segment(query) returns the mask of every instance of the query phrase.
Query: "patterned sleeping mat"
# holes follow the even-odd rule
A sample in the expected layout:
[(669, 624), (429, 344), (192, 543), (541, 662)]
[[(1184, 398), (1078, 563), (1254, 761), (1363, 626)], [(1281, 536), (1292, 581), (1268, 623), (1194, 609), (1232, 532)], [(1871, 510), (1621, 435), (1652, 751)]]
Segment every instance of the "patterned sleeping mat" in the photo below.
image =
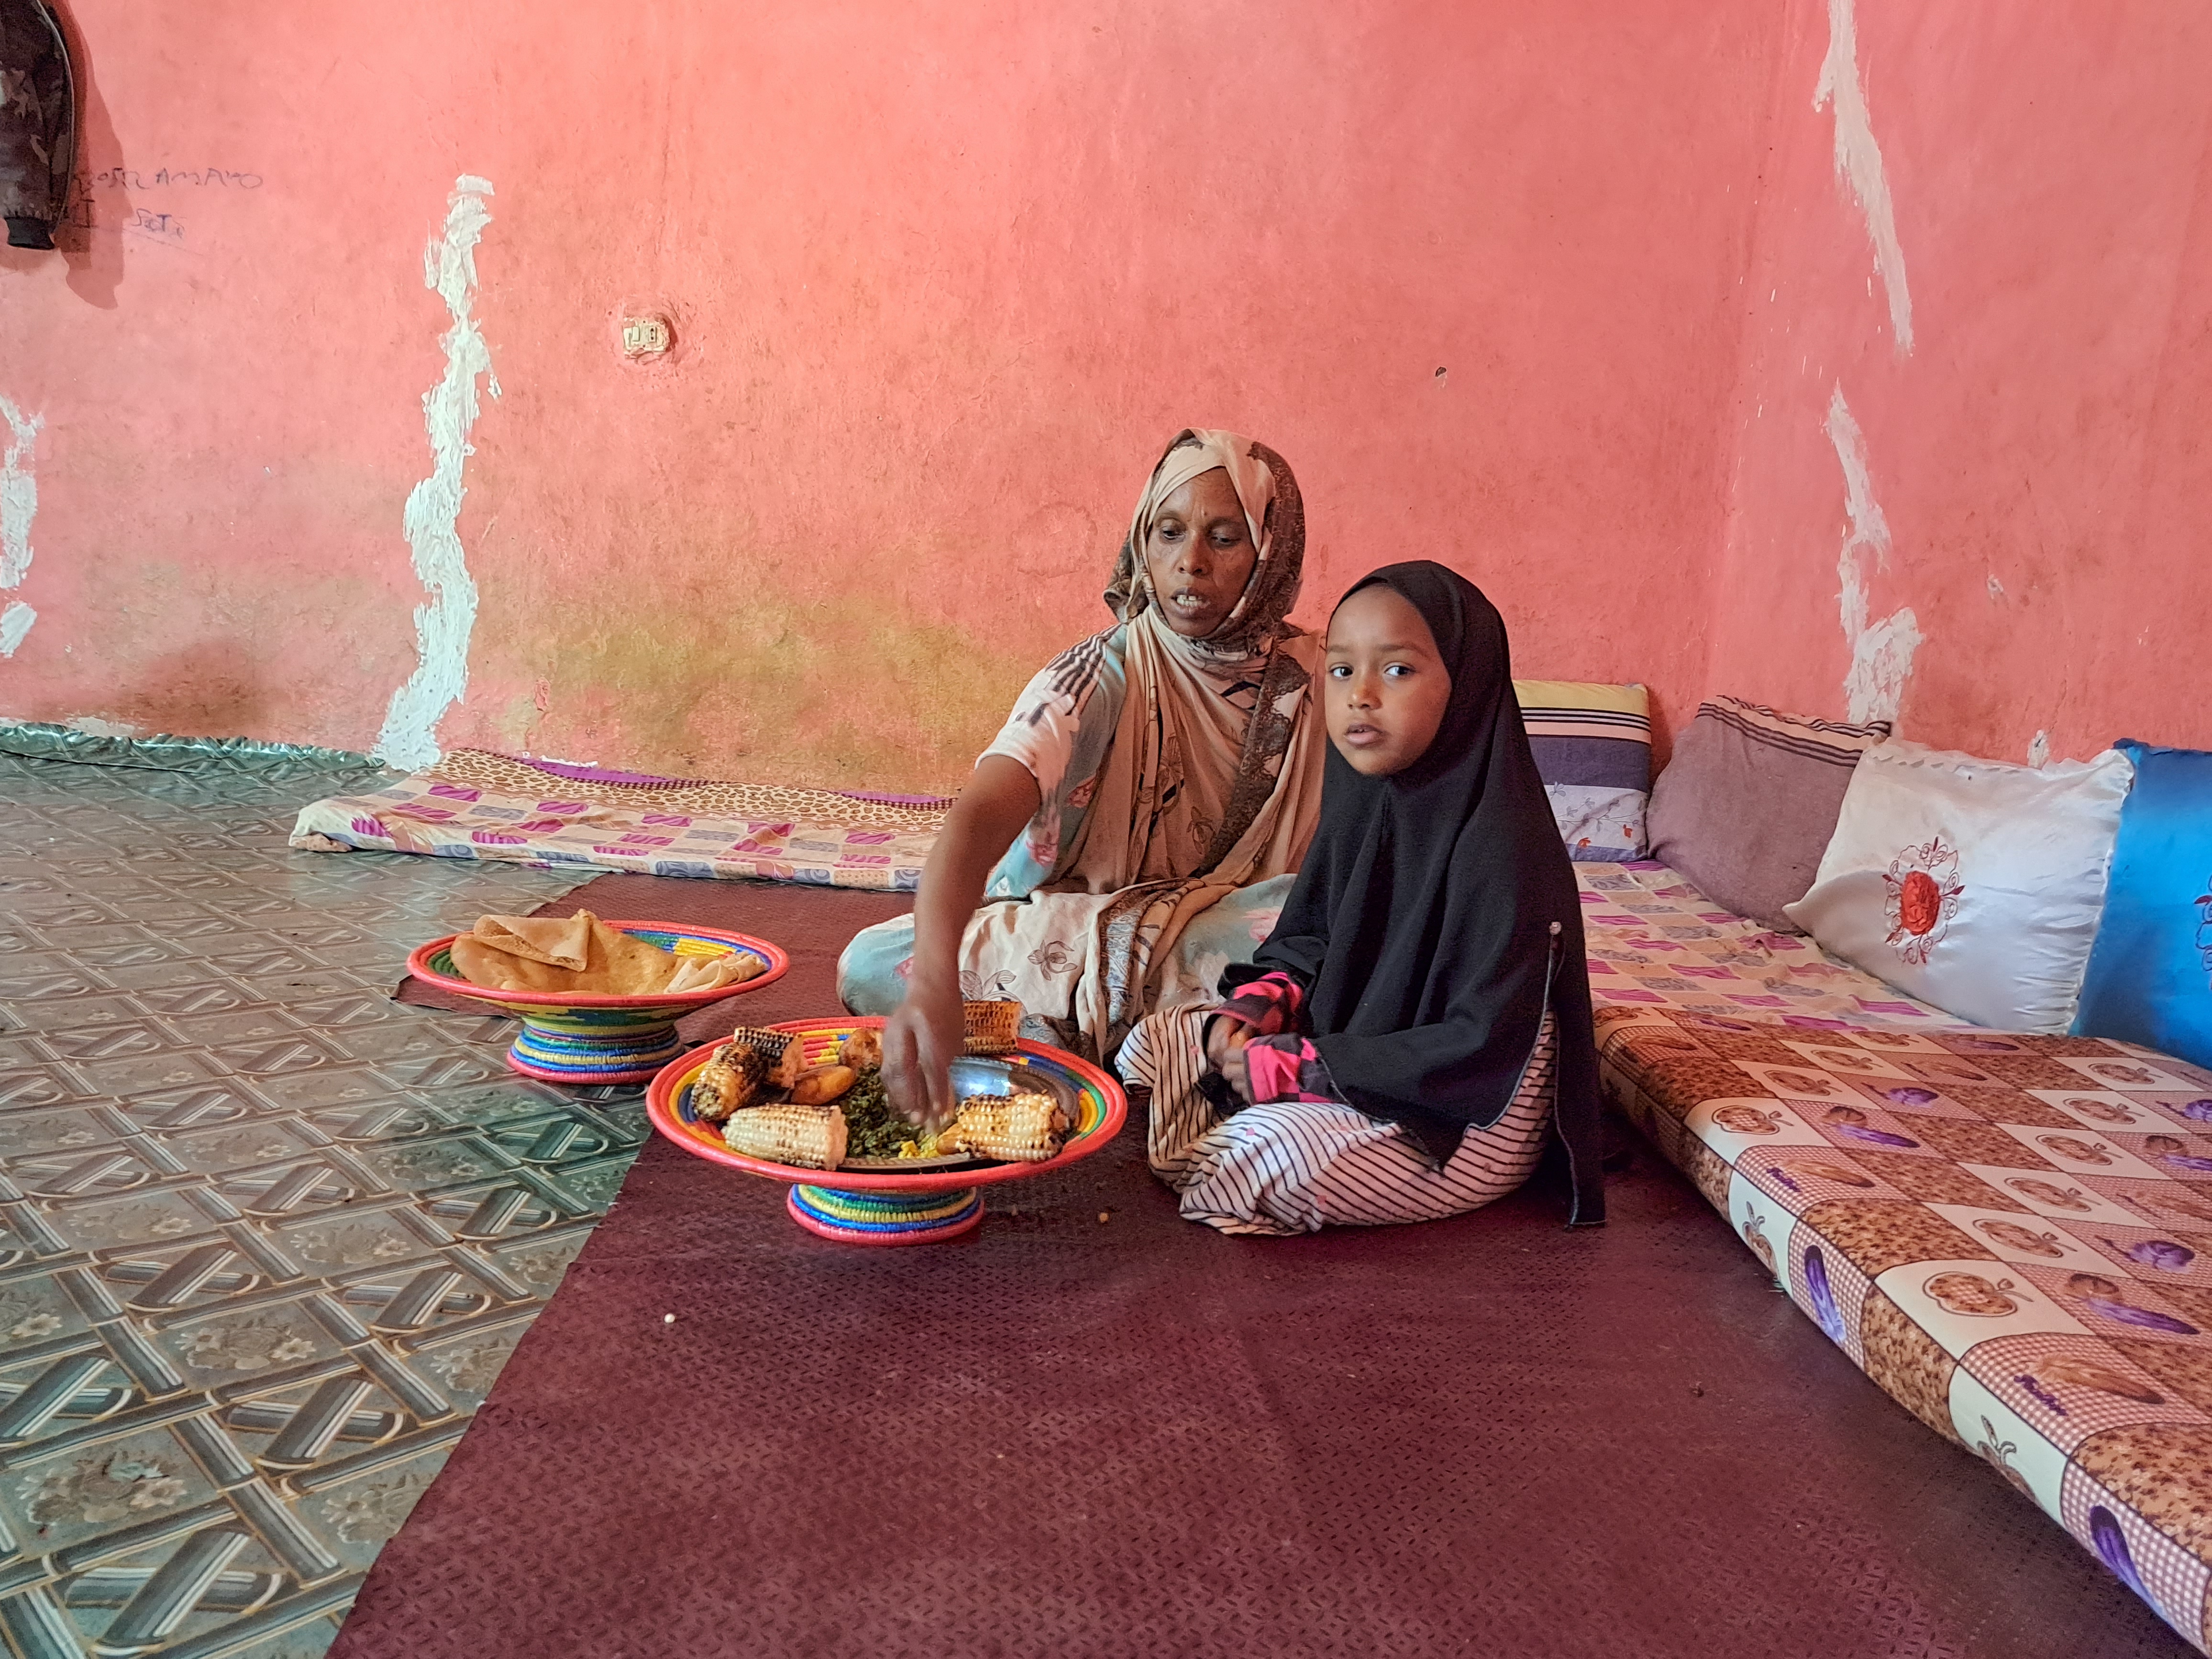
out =
[(1823, 954), (1809, 938), (1778, 934), (1718, 907), (1671, 869), (1656, 862), (1578, 863), (1574, 866), (1583, 909), (1592, 996), (1598, 1007), (1662, 1007), (1711, 1015), (1771, 1019), (1812, 1032), (1869, 1025), (1904, 1030), (1966, 1029), (1969, 1023), (1905, 995), (1858, 969)]
[(913, 890), (950, 802), (932, 798), (890, 797), (726, 782), (659, 779), (538, 763), (464, 749), (424, 771), (394, 779), (370, 793), (319, 799), (300, 811), (290, 840), (295, 848), (335, 852), (368, 850), (690, 878), (758, 879), (893, 890)]
[(1596, 1011), (1607, 1092), (1721, 1212), (1793, 1299), (1876, 1383), (1933, 1428), (1980, 1456), (2065, 1527), (2193, 1644), (2212, 1651), (2212, 1073), (2128, 1045), (2088, 1038), (2008, 1036), (1961, 1027), (1792, 1029), (1772, 1019), (1615, 1003)]

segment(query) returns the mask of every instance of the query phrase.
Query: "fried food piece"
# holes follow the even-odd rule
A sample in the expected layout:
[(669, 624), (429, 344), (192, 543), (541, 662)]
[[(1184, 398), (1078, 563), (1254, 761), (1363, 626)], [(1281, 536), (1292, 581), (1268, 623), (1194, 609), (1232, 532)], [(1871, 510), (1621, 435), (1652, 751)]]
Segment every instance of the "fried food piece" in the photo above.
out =
[(872, 1028), (854, 1031), (844, 1039), (840, 1049), (840, 1058), (843, 1064), (853, 1068), (857, 1072), (880, 1066), (882, 1062), (882, 1046), (879, 1033)]
[(1017, 1045), (1024, 1005), (1016, 1000), (963, 1000), (964, 1039), (963, 1053), (969, 1054), (999, 1054), (1013, 1051)]
[(741, 1154), (793, 1167), (835, 1170), (846, 1156), (848, 1133), (843, 1115), (834, 1107), (807, 1106), (785, 1103), (744, 1109), (732, 1113), (722, 1127), (725, 1143)]
[(824, 1104), (836, 1100), (851, 1090), (857, 1079), (857, 1072), (848, 1065), (827, 1064), (814, 1067), (800, 1074), (791, 1086), (791, 1098), (793, 1103), (810, 1106)]
[(793, 1088), (805, 1070), (801, 1044), (794, 1040), (788, 1044), (771, 1066), (769, 1080), (772, 1086), (787, 1091)]
[(954, 1125), (939, 1138), (938, 1152), (947, 1154), (956, 1152), (1008, 1161), (1043, 1161), (1056, 1156), (1069, 1124), (1059, 1103), (1047, 1095), (1020, 1093), (1010, 1096), (976, 1096), (963, 1103)]

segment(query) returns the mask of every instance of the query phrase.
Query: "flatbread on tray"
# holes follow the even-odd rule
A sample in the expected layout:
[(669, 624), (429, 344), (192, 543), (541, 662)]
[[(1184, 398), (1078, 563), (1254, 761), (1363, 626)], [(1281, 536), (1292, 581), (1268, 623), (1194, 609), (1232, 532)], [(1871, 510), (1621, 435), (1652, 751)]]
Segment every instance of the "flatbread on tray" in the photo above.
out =
[(568, 917), (484, 915), (470, 933), (456, 937), (448, 951), (456, 971), (472, 984), (493, 990), (629, 996), (670, 994), (717, 988), (743, 982), (763, 970), (760, 958), (742, 951), (715, 957), (681, 957), (610, 926), (587, 910)]

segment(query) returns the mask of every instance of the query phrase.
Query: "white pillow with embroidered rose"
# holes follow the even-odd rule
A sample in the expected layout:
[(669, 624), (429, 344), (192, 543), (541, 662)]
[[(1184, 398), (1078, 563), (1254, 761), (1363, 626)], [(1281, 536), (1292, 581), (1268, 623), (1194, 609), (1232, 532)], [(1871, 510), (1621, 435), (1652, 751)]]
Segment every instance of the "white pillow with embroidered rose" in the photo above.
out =
[(2119, 751), (2039, 767), (2010, 764), (1896, 739), (1866, 750), (1846, 792), (1837, 826), (1809, 891), (1783, 913), (1828, 951), (1911, 994), (1982, 1025), (2014, 1032), (2064, 1033), (2070, 1028), (2100, 915), (2121, 809), (2132, 780), (2131, 763)]

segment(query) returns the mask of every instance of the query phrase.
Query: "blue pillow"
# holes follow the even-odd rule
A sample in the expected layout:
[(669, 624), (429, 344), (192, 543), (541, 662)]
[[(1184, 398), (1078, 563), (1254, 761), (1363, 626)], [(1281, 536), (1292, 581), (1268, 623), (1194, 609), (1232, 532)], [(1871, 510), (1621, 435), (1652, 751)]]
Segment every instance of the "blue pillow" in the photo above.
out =
[(2165, 748), (2125, 739), (2116, 744), (2135, 763), (2135, 781), (2122, 811), (2102, 919), (2086, 971), (2074, 1033), (2136, 1042), (2201, 1065), (2212, 1066), (2212, 752)]

